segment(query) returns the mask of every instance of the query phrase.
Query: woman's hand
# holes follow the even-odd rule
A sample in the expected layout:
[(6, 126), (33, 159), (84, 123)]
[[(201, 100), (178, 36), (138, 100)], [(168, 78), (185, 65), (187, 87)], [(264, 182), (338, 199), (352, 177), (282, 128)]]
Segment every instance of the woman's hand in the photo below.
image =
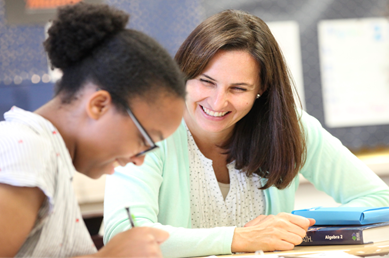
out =
[(111, 239), (99, 252), (94, 255), (96, 257), (163, 257), (159, 247), (159, 245), (165, 241), (169, 236), (168, 232), (159, 229), (147, 227), (137, 227), (118, 234)]
[(306, 233), (307, 229), (315, 223), (315, 220), (306, 218), (299, 216), (286, 213), (281, 213), (277, 215), (261, 215), (246, 224), (245, 227), (235, 229), (231, 248), (232, 252), (254, 252), (258, 250), (266, 251), (283, 250), (290, 250), (294, 248), (294, 246), (300, 244)]

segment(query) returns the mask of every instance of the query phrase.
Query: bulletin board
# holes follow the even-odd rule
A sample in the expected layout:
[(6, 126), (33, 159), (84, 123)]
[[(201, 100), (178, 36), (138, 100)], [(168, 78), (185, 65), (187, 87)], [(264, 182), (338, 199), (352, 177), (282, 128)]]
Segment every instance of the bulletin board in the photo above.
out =
[(323, 20), (319, 22), (318, 27), (319, 51), (323, 100), (325, 121), (326, 125), (333, 128), (338, 127), (380, 125), (389, 125), (389, 20), (385, 18), (359, 18), (357, 19)]
[[(42, 43), (45, 39), (45, 25), (54, 16), (55, 12), (51, 7), (55, 4), (62, 4), (72, 0), (41, 0), (37, 1), (17, 0), (0, 0), (0, 121), (4, 120), (3, 114), (14, 105), (29, 111), (34, 111), (53, 97), (54, 85), (52, 81), (52, 73), (49, 67)], [(83, 0), (84, 2), (97, 3), (106, 3), (130, 14), (130, 19), (127, 27), (142, 31), (155, 39), (173, 56), (182, 42), (201, 20), (203, 16), (203, 11), (200, 0), (121, 0)], [(28, 2), (33, 8), (24, 8)]]
[[(328, 62), (325, 48), (338, 45), (334, 40), (327, 41), (330, 34), (327, 28), (335, 23), (344, 24), (348, 32), (358, 18), (363, 25), (379, 18), (383, 45), (379, 47), (383, 53), (379, 56), (381, 61), (385, 63), (386, 38), (388, 34), (385, 27), (389, 4), (389, 0), (227, 0), (101, 0), (131, 14), (129, 27), (139, 30), (155, 38), (173, 56), (182, 42), (202, 20), (217, 12), (227, 9), (239, 9), (254, 14), (267, 22), (282, 49), (291, 71), (304, 109), (319, 120), (328, 131), (343, 142), (343, 144), (353, 150), (365, 148), (389, 147), (389, 123), (386, 119), (386, 93), (381, 90), (375, 91), (380, 87), (385, 90), (387, 78), (376, 79), (387, 71), (384, 69), (374, 74), (376, 63), (372, 64), (370, 75), (374, 80), (365, 82), (367, 91), (363, 91), (364, 85), (354, 77), (343, 74), (343, 78), (354, 78), (348, 82), (350, 88), (358, 81), (358, 89), (353, 96), (360, 99), (361, 105), (354, 105), (357, 109), (361, 107), (367, 97), (382, 104), (372, 107), (380, 112), (376, 117), (365, 115), (365, 124), (361, 124), (358, 116), (350, 117), (350, 121), (342, 121), (342, 117), (332, 121), (328, 118), (328, 114), (337, 114), (335, 109), (325, 111), (327, 107), (334, 108), (332, 95), (327, 93), (332, 84), (326, 84), (331, 76), (340, 76), (343, 72), (329, 73), (325, 69)], [(8, 3), (25, 2), (24, 0), (0, 0), (0, 114), (4, 113), (12, 104), (28, 110), (34, 110), (52, 97), (53, 85), (48, 79), (48, 64), (42, 45), (44, 38), (44, 23), (12, 24), (7, 20)], [(359, 53), (375, 62), (368, 51), (370, 47), (358, 46), (354, 44), (348, 50), (360, 49)], [(331, 64), (339, 64), (339, 60), (333, 59)], [(368, 95), (363, 93), (374, 88)], [(343, 101), (338, 101), (338, 105), (344, 105)], [(374, 28), (369, 30), (380, 34)], [(361, 74), (360, 70), (354, 74)], [(349, 24), (350, 19), (355, 21)], [(366, 74), (366, 69), (362, 71)]]

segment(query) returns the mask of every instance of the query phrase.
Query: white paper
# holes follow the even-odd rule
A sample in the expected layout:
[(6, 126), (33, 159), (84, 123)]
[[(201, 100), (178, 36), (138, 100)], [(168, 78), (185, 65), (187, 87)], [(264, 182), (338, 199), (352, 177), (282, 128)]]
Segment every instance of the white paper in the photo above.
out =
[[(360, 257), (358, 256), (352, 255), (340, 250), (336, 250), (334, 251), (320, 251), (316, 252), (312, 251), (300, 252), (290, 252), (284, 251), (280, 253), (266, 252), (262, 254), (250, 254), (244, 255), (244, 253), (236, 253), (240, 256), (238, 257), (251, 258), (284, 258), (293, 257), (291, 258), (300, 257), (314, 258), (319, 257), (329, 257), (334, 258), (334, 257), (338, 258), (345, 257), (345, 258)], [(217, 256), (213, 255), (211, 256), (207, 256), (207, 258), (217, 258)]]
[(363, 19), (328, 20), (321, 21), (318, 25), (319, 47), (325, 122), (328, 127), (339, 127), (389, 124), (389, 24), (386, 18), (365, 18)]
[(340, 258), (344, 257), (348, 258), (355, 257), (360, 257), (358, 256), (352, 255), (342, 251), (322, 251), (324, 252), (320, 252), (315, 254), (303, 255), (298, 257), (302, 257), (312, 258), (321, 257), (328, 257), (335, 258), (333, 257)]
[[(305, 99), (302, 68), (301, 51), (300, 40), (299, 27), (297, 22), (293, 21), (282, 21), (278, 22), (267, 22), (268, 25), (272, 33), (279, 45), (282, 51), (296, 87), (297, 92), (300, 98), (302, 106), (305, 110)], [(297, 104), (298, 102), (298, 98), (294, 95)]]

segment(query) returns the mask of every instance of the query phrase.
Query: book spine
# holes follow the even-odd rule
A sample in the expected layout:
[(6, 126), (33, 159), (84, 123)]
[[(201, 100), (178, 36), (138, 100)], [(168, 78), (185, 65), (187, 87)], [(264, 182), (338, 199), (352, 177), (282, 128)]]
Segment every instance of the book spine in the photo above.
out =
[(308, 231), (306, 236), (304, 237), (302, 242), (299, 246), (316, 245), (345, 245), (364, 244), (363, 239), (362, 230), (348, 230), (344, 229), (340, 230), (315, 231)]

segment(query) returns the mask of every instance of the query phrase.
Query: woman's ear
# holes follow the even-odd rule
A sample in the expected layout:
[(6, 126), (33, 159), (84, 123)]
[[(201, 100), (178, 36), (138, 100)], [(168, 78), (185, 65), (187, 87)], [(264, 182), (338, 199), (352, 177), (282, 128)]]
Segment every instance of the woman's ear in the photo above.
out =
[(112, 106), (112, 100), (110, 95), (107, 91), (103, 90), (101, 90), (94, 92), (89, 98), (88, 103), (87, 101), (86, 111), (89, 117), (95, 120), (97, 120), (107, 112)]
[(263, 93), (266, 92), (267, 88), (265, 89), (264, 87), (260, 87), (259, 91), (257, 93), (261, 95), (265, 94)]

